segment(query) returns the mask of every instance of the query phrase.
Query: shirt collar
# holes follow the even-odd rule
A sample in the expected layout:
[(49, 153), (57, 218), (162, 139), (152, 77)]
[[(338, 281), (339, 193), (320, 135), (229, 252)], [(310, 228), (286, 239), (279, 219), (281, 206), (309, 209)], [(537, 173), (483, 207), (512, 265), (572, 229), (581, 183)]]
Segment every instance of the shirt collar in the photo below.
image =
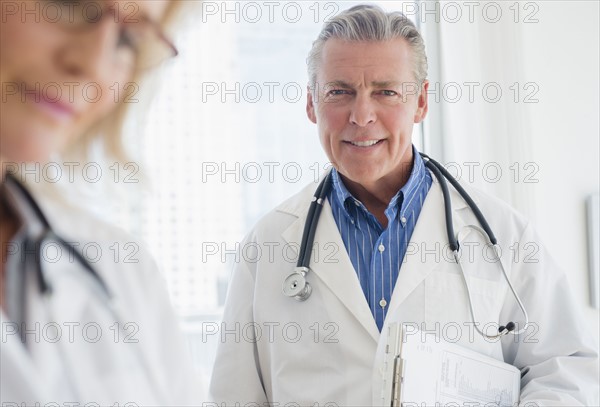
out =
[[(413, 197), (417, 194), (420, 185), (421, 185), (427, 174), (423, 160), (416, 148), (413, 145), (413, 164), (410, 177), (403, 187), (394, 195), (385, 211), (387, 216), (394, 218), (399, 207), (401, 207), (401, 213), (403, 217)], [(366, 207), (348, 191), (342, 180), (338, 171), (333, 167), (332, 172), (333, 195), (343, 209), (346, 216), (352, 219), (352, 215), (348, 212), (346, 204), (355, 204), (368, 213)]]
[(353, 202), (357, 201), (347, 189), (340, 176), (339, 172), (334, 168), (332, 170), (332, 177), (333, 193), (335, 197), (340, 204), (345, 207), (346, 201), (351, 199)]
[(403, 217), (410, 207), (413, 200), (418, 194), (421, 187), (428, 174), (423, 159), (417, 150), (413, 145), (413, 167), (409, 178), (407, 182), (393, 199), (390, 205), (395, 204), (398, 199), (398, 195), (402, 195), (403, 199), (399, 203), (401, 206), (401, 214)]

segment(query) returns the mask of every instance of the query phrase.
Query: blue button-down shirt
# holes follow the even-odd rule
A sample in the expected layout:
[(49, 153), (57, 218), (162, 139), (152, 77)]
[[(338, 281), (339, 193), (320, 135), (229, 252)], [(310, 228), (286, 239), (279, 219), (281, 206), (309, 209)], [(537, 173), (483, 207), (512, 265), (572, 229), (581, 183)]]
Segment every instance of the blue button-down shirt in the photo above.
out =
[(381, 331), (394, 288), (406, 250), (425, 199), (432, 182), (431, 176), (417, 150), (413, 148), (414, 158), (413, 167), (408, 181), (391, 200), (385, 211), (389, 226), (384, 230), (374, 215), (370, 213), (362, 203), (352, 196), (343, 183), (339, 174), (334, 168), (332, 172), (333, 187), (328, 197), (336, 223), (348, 254), (356, 272), (367, 301), (379, 330)]

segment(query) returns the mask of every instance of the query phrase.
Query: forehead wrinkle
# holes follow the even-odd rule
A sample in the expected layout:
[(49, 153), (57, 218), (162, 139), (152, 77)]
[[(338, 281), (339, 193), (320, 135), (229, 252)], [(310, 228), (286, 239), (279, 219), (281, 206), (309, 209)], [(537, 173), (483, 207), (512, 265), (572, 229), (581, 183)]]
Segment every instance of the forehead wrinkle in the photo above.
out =
[(329, 84), (335, 83), (326, 79), (339, 79), (346, 83), (355, 84), (354, 88), (370, 88), (379, 89), (387, 87), (392, 87), (396, 88), (407, 82), (414, 82), (413, 59), (413, 54), (406, 40), (399, 38), (390, 41), (362, 42), (347, 42), (333, 37), (325, 43), (321, 55), (320, 65), (315, 78), (320, 79)]
[[(361, 87), (363, 82), (360, 80), (360, 85), (349, 83), (343, 80), (334, 80), (330, 81), (325, 84), (329, 87), (352, 88)], [(370, 86), (374, 88), (380, 88), (395, 87), (399, 86), (400, 82), (392, 80), (385, 80), (383, 81), (371, 81)]]
[(392, 80), (385, 80), (383, 81), (373, 81), (371, 82), (371, 86), (377, 88), (395, 87), (399, 86), (400, 82)]

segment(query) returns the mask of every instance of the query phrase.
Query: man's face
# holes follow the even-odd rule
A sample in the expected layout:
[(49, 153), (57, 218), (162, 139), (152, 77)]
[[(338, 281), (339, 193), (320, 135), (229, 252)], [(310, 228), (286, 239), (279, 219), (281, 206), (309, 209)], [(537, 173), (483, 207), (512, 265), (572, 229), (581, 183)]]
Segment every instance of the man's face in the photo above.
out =
[(321, 143), (330, 161), (344, 177), (367, 188), (397, 183), (412, 166), (412, 145), (411, 138), (413, 125), (423, 120), (427, 112), (427, 83), (422, 85), (420, 96), (416, 96), (418, 88), (413, 73), (412, 50), (403, 38), (382, 42), (349, 42), (331, 38), (324, 45), (320, 66), (317, 71), (317, 83), (313, 92), (308, 92), (307, 113), (310, 120), (317, 124)]

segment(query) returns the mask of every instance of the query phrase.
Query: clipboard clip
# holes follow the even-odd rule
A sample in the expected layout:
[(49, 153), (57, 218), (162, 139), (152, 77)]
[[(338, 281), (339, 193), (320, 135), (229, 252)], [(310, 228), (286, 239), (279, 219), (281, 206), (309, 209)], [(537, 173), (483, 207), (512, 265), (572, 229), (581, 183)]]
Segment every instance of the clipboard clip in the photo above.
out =
[(406, 334), (403, 324), (397, 323), (391, 323), (387, 328), (387, 342), (384, 353), (383, 370), (383, 384), (381, 396), (382, 405), (386, 407), (402, 407), (403, 388), (405, 373), (406, 360), (402, 356), (402, 349)]
[(401, 407), (402, 393), (404, 375), (405, 361), (398, 354), (394, 359), (393, 368), (392, 388), (391, 395), (391, 407)]

